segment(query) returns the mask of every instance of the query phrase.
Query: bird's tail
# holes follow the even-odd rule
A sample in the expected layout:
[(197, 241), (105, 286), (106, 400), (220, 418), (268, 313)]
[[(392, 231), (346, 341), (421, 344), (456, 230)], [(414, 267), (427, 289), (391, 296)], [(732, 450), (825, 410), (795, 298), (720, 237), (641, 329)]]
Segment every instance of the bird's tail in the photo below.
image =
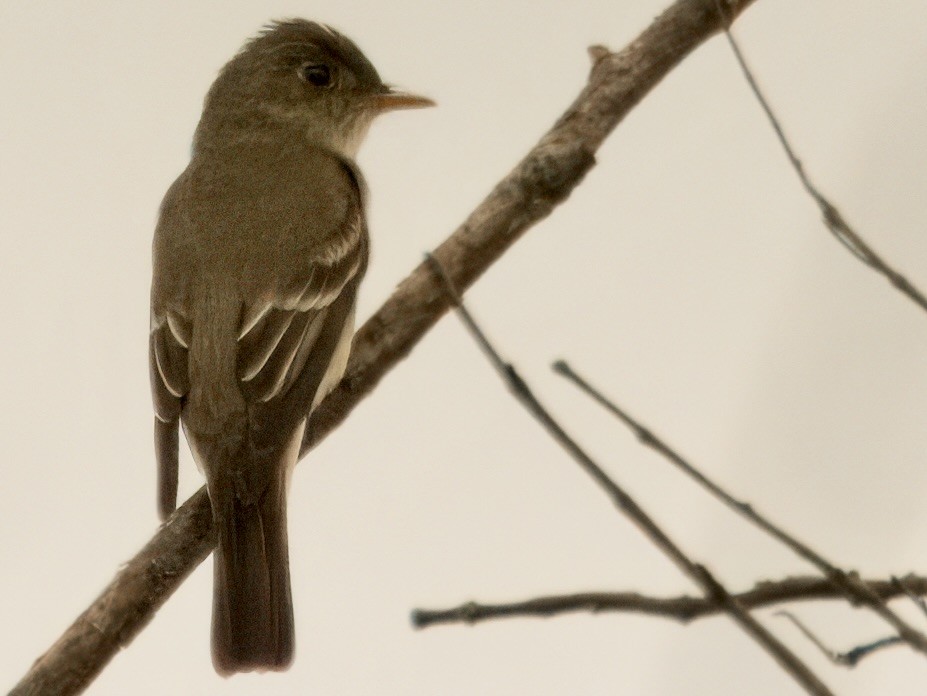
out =
[(287, 546), (286, 498), (287, 474), (282, 471), (270, 476), (262, 495), (254, 500), (244, 500), (236, 495), (235, 485), (211, 486), (210, 495), (217, 527), (218, 543), (214, 556), (214, 594), (212, 640), (213, 663), (217, 671), (224, 675), (246, 671), (285, 670), (291, 665), (294, 652), (294, 625)]

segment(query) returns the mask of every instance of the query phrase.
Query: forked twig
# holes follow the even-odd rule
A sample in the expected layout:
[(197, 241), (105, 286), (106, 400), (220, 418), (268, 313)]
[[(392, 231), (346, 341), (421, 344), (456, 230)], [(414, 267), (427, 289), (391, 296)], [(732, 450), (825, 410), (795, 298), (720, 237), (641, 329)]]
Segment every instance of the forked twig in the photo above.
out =
[[(801, 161), (786, 136), (781, 123), (764, 95), (747, 63), (742, 51), (728, 25), (725, 34), (738, 64), (751, 90), (764, 112), (802, 185), (820, 209), (825, 225), (832, 235), (860, 261), (885, 277), (898, 290), (919, 306), (923, 310), (927, 311), (927, 297), (910, 281), (890, 265), (848, 224), (839, 210), (830, 202), (810, 179)], [(719, 1), (718, 6), (719, 13), (724, 11)]]
[(892, 626), (903, 640), (916, 650), (927, 654), (927, 637), (912, 627), (895, 612), (854, 573), (848, 573), (835, 565), (761, 514), (751, 505), (735, 498), (704, 474), (663, 440), (579, 375), (565, 361), (561, 360), (553, 364), (554, 371), (565, 377), (615, 416), (632, 431), (642, 444), (656, 451), (729, 507), (813, 565), (845, 595), (852, 603), (867, 606)]
[(726, 613), (750, 636), (759, 644), (810, 694), (830, 694), (828, 687), (789, 649), (752, 616), (703, 565), (692, 561), (682, 550), (623, 488), (611, 479), (605, 472), (565, 431), (543, 406), (513, 366), (502, 359), (466, 308), (452, 281), (436, 258), (428, 254), (428, 259), (437, 276), (443, 281), (446, 291), (456, 307), (456, 311), (469, 332), (515, 397), (596, 483), (605, 491), (615, 506), (643, 532), (680, 570), (700, 587), (706, 599)]
[(907, 576), (900, 578), (893, 576), (892, 581), (896, 587), (900, 589), (921, 611), (927, 617), (927, 602), (922, 595), (916, 594), (911, 585), (911, 576)]
[(902, 639), (898, 636), (893, 636), (876, 640), (872, 642), (858, 646), (846, 652), (838, 652), (831, 649), (809, 628), (792, 613), (784, 610), (776, 612), (776, 616), (781, 616), (791, 621), (806, 638), (824, 655), (832, 662), (837, 665), (847, 667), (854, 667), (865, 657), (883, 649), (903, 644)]

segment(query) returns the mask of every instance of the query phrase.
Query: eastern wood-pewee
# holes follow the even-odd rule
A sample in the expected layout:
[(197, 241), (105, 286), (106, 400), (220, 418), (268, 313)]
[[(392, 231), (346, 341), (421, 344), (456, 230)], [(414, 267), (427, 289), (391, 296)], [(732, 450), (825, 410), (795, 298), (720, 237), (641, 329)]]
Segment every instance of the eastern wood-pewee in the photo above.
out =
[(165, 195), (154, 239), (151, 309), (150, 366), (154, 403), (160, 515), (166, 518), (176, 506), (179, 423), (206, 481), (219, 539), (214, 558), (213, 661), (218, 673), (288, 668), (293, 656), (294, 632), (287, 550), (286, 497), (289, 476), (296, 462), (308, 414), (342, 376), (350, 349), (357, 289), (368, 262), (368, 239), (364, 211), (364, 184), (353, 158), (374, 116), (387, 110), (428, 106), (432, 101), (389, 88), (353, 42), (325, 25), (297, 19), (274, 23), (252, 40), (222, 69), (207, 95), (193, 143), (191, 162)]

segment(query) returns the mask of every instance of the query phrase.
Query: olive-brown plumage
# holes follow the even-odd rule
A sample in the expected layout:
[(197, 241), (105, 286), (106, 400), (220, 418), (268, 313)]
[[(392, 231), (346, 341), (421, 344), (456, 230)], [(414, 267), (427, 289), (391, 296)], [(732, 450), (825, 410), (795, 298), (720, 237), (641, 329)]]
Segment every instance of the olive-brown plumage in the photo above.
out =
[(367, 266), (368, 240), (364, 209), (364, 183), (352, 159), (372, 119), (384, 110), (430, 105), (428, 100), (389, 89), (353, 42), (324, 25), (299, 19), (276, 23), (246, 45), (223, 69), (207, 95), (190, 163), (165, 195), (154, 239), (150, 350), (160, 513), (166, 518), (176, 505), (178, 428), (180, 424), (207, 484), (219, 540), (214, 559), (213, 662), (219, 673), (287, 668), (293, 659), (294, 631), (288, 561), (286, 514), (288, 478), (297, 458), (307, 416), (344, 373), (352, 335), (356, 292)]

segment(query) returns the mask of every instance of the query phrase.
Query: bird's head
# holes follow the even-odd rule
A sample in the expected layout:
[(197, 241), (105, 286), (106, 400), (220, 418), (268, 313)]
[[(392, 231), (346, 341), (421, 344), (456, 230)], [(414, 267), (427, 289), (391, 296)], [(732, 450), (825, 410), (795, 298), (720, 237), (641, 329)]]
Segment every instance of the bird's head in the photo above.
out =
[(274, 22), (249, 42), (222, 70), (207, 95), (195, 145), (268, 137), (280, 130), (301, 134), (314, 144), (353, 158), (372, 120), (385, 111), (431, 106), (434, 102), (427, 98), (397, 90), (384, 83), (371, 63), (351, 40), (326, 25), (301, 19)]

